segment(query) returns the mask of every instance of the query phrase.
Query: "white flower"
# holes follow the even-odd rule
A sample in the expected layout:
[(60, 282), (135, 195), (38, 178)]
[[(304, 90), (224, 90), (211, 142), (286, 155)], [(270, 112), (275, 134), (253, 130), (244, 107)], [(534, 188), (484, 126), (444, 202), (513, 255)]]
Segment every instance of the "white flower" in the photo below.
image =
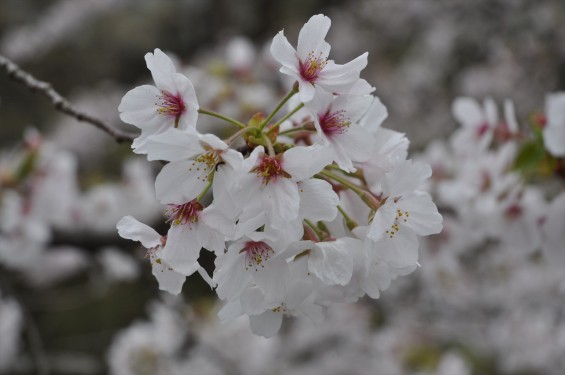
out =
[(146, 153), (145, 145), (147, 137), (154, 134), (159, 134), (172, 127), (184, 130), (190, 127), (195, 127), (198, 115), (198, 103), (192, 82), (184, 75), (176, 72), (176, 68), (170, 58), (159, 49), (155, 49), (154, 54), (148, 52), (144, 57), (155, 82), (156, 86), (148, 85), (139, 86), (129, 91), (123, 98), (118, 109), (122, 120), (141, 129), (141, 135), (133, 141), (132, 147), (136, 153)]
[(380, 206), (375, 214), (368, 233), (369, 238), (376, 241), (384, 236), (391, 238), (403, 235), (403, 228), (409, 228), (408, 230), (422, 236), (438, 233), (442, 230), (442, 218), (428, 194), (417, 190), (423, 185), (425, 180), (431, 176), (431, 169), (428, 164), (417, 163), (407, 160), (400, 164), (393, 170), (385, 174), (382, 184), (383, 190), (383, 198), (386, 198), (386, 202)]
[(545, 109), (547, 122), (543, 130), (543, 138), (546, 149), (553, 155), (557, 157), (561, 157), (565, 156), (565, 91), (552, 94), (547, 94)]
[(243, 159), (240, 153), (232, 149), (228, 149), (228, 145), (213, 134), (206, 134), (202, 135), (191, 129), (184, 131), (176, 129), (170, 129), (165, 132), (148, 138), (146, 144), (148, 160), (165, 160), (171, 162), (163, 167), (156, 180), (155, 185), (157, 197), (164, 204), (189, 201), (194, 199), (204, 190), (211, 180), (217, 185), (216, 181), (226, 181), (221, 175), (229, 173), (239, 166)]
[(331, 46), (324, 40), (332, 21), (324, 15), (320, 14), (314, 16), (304, 25), (299, 34), (297, 49), (293, 49), (281, 30), (275, 37), (271, 45), (271, 52), (275, 60), (282, 64), (281, 72), (294, 78), (298, 81), (300, 98), (302, 102), (307, 102), (313, 99), (315, 95), (315, 87), (320, 87), (331, 93), (347, 93), (359, 79), (360, 71), (367, 65), (367, 52), (344, 65), (339, 65), (328, 59)]
[(486, 150), (493, 138), (494, 130), (498, 124), (498, 113), (495, 102), (491, 98), (487, 98), (482, 106), (474, 99), (466, 97), (457, 98), (453, 103), (452, 108), (453, 117), (463, 126), (454, 135), (452, 139), (452, 143), (455, 150), (461, 154), (476, 153)]
[(176, 271), (186, 276), (188, 276), (201, 269), (198, 260), (202, 247), (219, 254), (223, 252), (225, 245), (225, 237), (206, 223), (206, 215), (207, 213), (202, 204), (194, 200), (180, 204), (170, 204), (167, 213), (171, 226), (168, 232), (166, 244), (164, 246), (162, 255), (164, 260)]
[(233, 196), (242, 211), (239, 217), (239, 236), (252, 232), (261, 226), (267, 224), (275, 228), (284, 228), (289, 221), (296, 220), (300, 213), (300, 197), (297, 183), (308, 179), (320, 171), (331, 162), (331, 158), (326, 148), (320, 145), (307, 146), (309, 147), (297, 146), (275, 156), (266, 155), (262, 146), (257, 147), (245, 161), (242, 171), (237, 183), (238, 187)]
[(354, 172), (353, 162), (360, 162), (368, 160), (371, 152), (372, 138), (368, 130), (357, 123), (368, 110), (373, 100), (371, 96), (344, 95), (334, 96), (333, 94), (321, 91), (307, 105), (314, 117), (317, 131), (324, 143), (328, 145), (332, 151), (333, 160), (345, 171)]
[(156, 277), (159, 283), (159, 289), (167, 291), (173, 294), (178, 294), (181, 292), (186, 276), (174, 270), (163, 258), (163, 247), (167, 239), (161, 236), (152, 228), (138, 221), (130, 216), (126, 216), (117, 223), (118, 234), (123, 238), (138, 241), (148, 250), (147, 254), (151, 262), (153, 275)]
[(255, 232), (229, 246), (226, 253), (218, 255), (215, 262), (216, 266), (214, 278), (218, 285), (216, 290), (219, 298), (231, 300), (237, 297), (247, 288), (251, 285), (257, 285), (267, 298), (271, 300), (279, 300), (285, 296), (290, 278), (290, 272), (284, 256), (285, 245), (283, 241), (271, 241), (263, 232)]
[(272, 337), (279, 331), (282, 321), (284, 315), (298, 316), (303, 315), (307, 316), (317, 322), (323, 321), (323, 308), (314, 302), (315, 295), (311, 284), (307, 278), (307, 273), (306, 262), (303, 260), (289, 263), (291, 277), (288, 292), (284, 298), (278, 301), (274, 301), (267, 298), (258, 287), (251, 287), (247, 289), (241, 294), (240, 298), (229, 302), (220, 310), (219, 316), (222, 321), (230, 320), (238, 317), (242, 315), (249, 315), (250, 326), (252, 331), (256, 334), (265, 337)]

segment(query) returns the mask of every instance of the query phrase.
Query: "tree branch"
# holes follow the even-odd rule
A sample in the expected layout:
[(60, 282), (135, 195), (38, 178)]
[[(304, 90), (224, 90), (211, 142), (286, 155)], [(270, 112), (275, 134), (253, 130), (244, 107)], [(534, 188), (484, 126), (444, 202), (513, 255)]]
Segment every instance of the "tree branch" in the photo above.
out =
[(89, 123), (100, 129), (110, 135), (119, 143), (131, 142), (136, 136), (131, 134), (125, 133), (118, 130), (101, 120), (84, 113), (75, 108), (70, 102), (53, 89), (52, 85), (48, 82), (38, 80), (30, 74), (22, 69), (13, 62), (0, 54), (0, 67), (7, 73), (8, 77), (24, 85), (34, 92), (39, 92), (46, 96), (52, 103), (55, 109), (78, 120), (79, 121)]

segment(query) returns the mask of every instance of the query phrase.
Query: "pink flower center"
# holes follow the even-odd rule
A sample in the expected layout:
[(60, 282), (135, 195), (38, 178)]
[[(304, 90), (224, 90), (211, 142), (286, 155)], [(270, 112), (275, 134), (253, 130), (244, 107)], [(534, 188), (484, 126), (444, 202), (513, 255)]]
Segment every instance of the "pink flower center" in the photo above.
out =
[(511, 204), (505, 211), (505, 215), (507, 219), (512, 220), (519, 218), (522, 214), (523, 210), (521, 206), (517, 204)]
[(165, 91), (161, 91), (162, 95), (157, 96), (158, 100), (155, 104), (158, 108), (157, 107), (157, 112), (162, 115), (167, 116), (174, 117), (177, 122), (181, 115), (186, 112), (186, 108), (185, 103), (183, 99), (178, 92), (175, 96), (169, 92)]
[(299, 60), (299, 72), (301, 76), (304, 80), (308, 82), (313, 83), (318, 79), (319, 74), (325, 66), (328, 60), (324, 58), (321, 53), (317, 56), (312, 52), (307, 56), (305, 61)]
[(240, 251), (240, 253), (245, 253), (246, 258), (245, 263), (246, 269), (253, 267), (256, 271), (258, 267), (264, 267), (264, 262), (274, 255), (274, 251), (269, 245), (264, 242), (260, 241), (248, 241)]
[(172, 225), (189, 224), (198, 222), (198, 217), (200, 213), (204, 207), (196, 199), (186, 203), (179, 205), (169, 205), (169, 207), (165, 214), (168, 218), (167, 222), (171, 223)]
[(252, 171), (256, 172), (257, 176), (262, 178), (265, 185), (272, 181), (276, 181), (280, 177), (290, 178), (291, 177), (282, 167), (282, 163), (279, 156), (270, 157), (265, 155), (261, 160), (258, 165)]
[(332, 112), (331, 113), (329, 109), (324, 115), (318, 115), (320, 126), (322, 130), (326, 136), (331, 136), (337, 134), (341, 134), (347, 131), (352, 122), (345, 116), (345, 111), (343, 110)]
[(480, 138), (485, 135), (489, 128), (490, 127), (488, 123), (487, 122), (483, 122), (482, 125), (481, 123), (477, 129), (477, 134), (476, 132), (477, 138)]

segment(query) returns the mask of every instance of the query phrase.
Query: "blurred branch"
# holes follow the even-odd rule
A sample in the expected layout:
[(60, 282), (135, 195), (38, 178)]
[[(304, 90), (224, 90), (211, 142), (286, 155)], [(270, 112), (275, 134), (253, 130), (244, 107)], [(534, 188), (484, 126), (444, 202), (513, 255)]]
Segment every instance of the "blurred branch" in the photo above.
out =
[(118, 130), (101, 120), (84, 113), (75, 108), (70, 102), (56, 91), (49, 82), (41, 81), (37, 79), (27, 72), (23, 70), (13, 62), (0, 54), (0, 67), (7, 73), (8, 77), (24, 85), (34, 92), (39, 92), (46, 96), (54, 104), (55, 109), (80, 121), (89, 123), (102, 130), (114, 138), (118, 143), (131, 142), (136, 136), (131, 134), (125, 133)]

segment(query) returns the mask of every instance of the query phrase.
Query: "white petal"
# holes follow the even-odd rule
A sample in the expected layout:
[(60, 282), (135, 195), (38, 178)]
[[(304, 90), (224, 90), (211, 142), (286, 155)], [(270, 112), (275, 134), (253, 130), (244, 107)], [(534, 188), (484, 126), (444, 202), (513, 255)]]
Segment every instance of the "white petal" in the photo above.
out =
[(186, 276), (189, 276), (198, 270), (200, 266), (197, 260), (199, 256), (202, 244), (197, 242), (195, 230), (193, 230), (189, 225), (182, 224), (178, 225), (173, 225), (168, 232), (167, 242), (163, 250), (163, 257), (165, 261), (169, 263), (174, 270)]
[(171, 128), (162, 133), (152, 136), (147, 139), (148, 156), (147, 157), (149, 161), (160, 160), (171, 161), (175, 161), (192, 158), (197, 155), (201, 154), (205, 151), (199, 141), (199, 134), (194, 130), (182, 130)]
[(296, 183), (288, 179), (284, 178), (271, 184), (264, 189), (262, 198), (263, 206), (272, 225), (277, 228), (279, 223), (283, 225), (285, 221), (296, 219), (299, 212), (299, 202), (300, 200)]
[(396, 232), (391, 239), (390, 236), (386, 236), (375, 244), (381, 255), (398, 274), (403, 275), (410, 273), (417, 267), (418, 257), (418, 250), (419, 244), (416, 236), (409, 228), (400, 228), (400, 231)]
[(300, 197), (300, 212), (303, 217), (314, 222), (321, 221), (333, 221), (337, 215), (337, 206), (339, 203), (339, 198), (333, 190), (332, 186), (326, 181), (318, 179), (308, 179), (299, 183), (298, 185)]
[(384, 205), (378, 208), (374, 216), (367, 234), (367, 237), (375, 241), (377, 241), (382, 238), (386, 230), (390, 230), (393, 224), (397, 214), (396, 210), (396, 206), (392, 200), (387, 200)]
[(331, 25), (331, 21), (329, 17), (319, 14), (311, 17), (308, 21), (302, 28), (299, 33), (297, 48), (298, 55), (301, 59), (305, 59), (309, 53), (317, 54), (321, 51), (326, 58), (330, 51), (329, 46), (324, 40), (328, 32)]
[(457, 121), (461, 124), (466, 127), (470, 126), (475, 127), (481, 124), (485, 120), (481, 107), (477, 101), (471, 98), (465, 97), (460, 97), (455, 100), (452, 105), (452, 111), (453, 115)]
[(271, 310), (268, 310), (263, 313), (259, 315), (253, 315), (249, 317), (251, 331), (256, 334), (264, 337), (269, 338), (273, 336), (279, 331), (282, 324), (282, 319), (283, 317), (281, 313), (276, 313)]
[(412, 163), (411, 159), (398, 164), (392, 171), (385, 174), (382, 185), (383, 187), (383, 191), (386, 195), (396, 197), (411, 193), (422, 186), (425, 180), (431, 176), (431, 167), (426, 164), (418, 162)]
[(160, 202), (164, 204), (183, 203), (191, 200), (195, 198), (201, 193), (208, 183), (207, 178), (208, 170), (202, 165), (191, 160), (172, 162), (164, 166), (158, 175), (155, 183), (156, 195)]
[(149, 85), (142, 85), (144, 86), (139, 86), (127, 92), (122, 99), (118, 109), (120, 112), (120, 119), (125, 122), (136, 126), (140, 128), (150, 125), (160, 125), (166, 121), (166, 119), (158, 113), (155, 102), (161, 93), (156, 87)]
[(298, 182), (310, 178), (319, 172), (332, 161), (331, 154), (327, 148), (327, 147), (320, 145), (313, 145), (311, 146), (297, 146), (285, 152), (283, 158), (283, 169), (291, 175), (292, 180)]
[(300, 80), (299, 83), (299, 95), (301, 102), (305, 103), (311, 101), (314, 97), (316, 93), (316, 90), (314, 86), (311, 82)]
[(182, 291), (182, 287), (187, 277), (175, 271), (163, 260), (157, 261), (152, 261), (152, 273), (156, 278), (159, 284), (159, 289), (166, 291), (172, 294), (177, 295)]
[[(214, 280), (218, 285), (216, 291), (220, 299), (226, 299), (230, 300), (239, 296), (245, 289), (248, 285), (251, 278), (250, 271), (246, 270), (245, 258), (245, 254), (241, 253), (242, 254), (237, 253), (238, 249), (232, 250), (231, 246), (227, 253), (223, 255), (219, 255), (216, 259), (216, 268), (214, 272)], [(240, 244), (239, 249), (242, 248)]]
[(286, 294), (290, 280), (290, 272), (287, 264), (284, 259), (272, 258), (264, 262), (264, 267), (259, 267), (255, 270), (249, 270), (254, 273), (252, 274), (257, 286), (269, 300), (278, 301), (282, 299)]
[(144, 247), (148, 249), (161, 245), (161, 236), (152, 228), (138, 221), (131, 216), (124, 216), (117, 224), (118, 234), (123, 238), (141, 242)]
[(380, 100), (378, 97), (374, 97), (373, 103), (364, 117), (362, 121), (362, 126), (363, 126), (373, 133), (377, 131), (380, 127), (382, 123), (388, 116), (388, 111), (386, 107)]
[[(424, 236), (439, 233), (442, 229), (442, 217), (439, 213), (436, 206), (429, 195), (425, 193), (414, 193), (398, 201), (397, 206), (403, 215), (399, 219), (399, 223), (404, 226), (405, 225), (412, 229), (416, 234)], [(408, 217), (406, 216), (406, 212), (408, 212)]]
[(275, 60), (279, 62), (282, 65), (286, 67), (295, 70), (297, 74), (298, 72), (297, 68), (298, 64), (298, 58), (294, 49), (290, 44), (285, 36), (283, 31), (280, 31), (273, 39), (270, 49), (271, 53)]
[(505, 120), (509, 130), (512, 134), (516, 134), (519, 130), (519, 127), (516, 118), (516, 116), (513, 102), (511, 100), (507, 99), (504, 103), (504, 110)]
[(175, 94), (175, 89), (174, 76), (176, 73), (176, 69), (171, 59), (159, 49), (155, 49), (154, 54), (148, 52), (145, 56), (146, 63), (158, 88)]
[(351, 238), (342, 238), (332, 242), (318, 242), (308, 258), (308, 269), (326, 285), (347, 285), (351, 279), (353, 272), (353, 258), (351, 254), (350, 248), (355, 247), (362, 247), (361, 241)]

